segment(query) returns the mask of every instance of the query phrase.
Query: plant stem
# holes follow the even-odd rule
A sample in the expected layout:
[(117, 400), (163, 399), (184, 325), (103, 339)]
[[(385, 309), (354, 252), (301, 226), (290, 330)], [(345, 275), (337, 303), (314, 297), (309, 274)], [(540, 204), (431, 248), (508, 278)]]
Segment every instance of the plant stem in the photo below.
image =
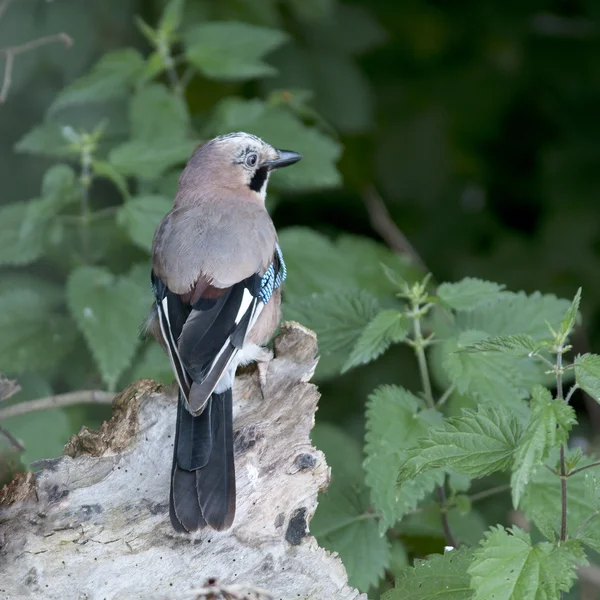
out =
[(570, 389), (565, 399), (566, 402), (569, 403), (574, 393), (579, 389), (579, 386), (576, 382)]
[(414, 343), (414, 347), (418, 362), (420, 375), (426, 402), (429, 408), (435, 408), (435, 403), (432, 390), (428, 367), (425, 352), (425, 341), (422, 334), (421, 323), (421, 315), (419, 311), (419, 306), (415, 304), (413, 312)]
[(577, 468), (571, 471), (567, 474), (567, 477), (570, 477), (587, 469), (595, 467), (600, 466), (600, 460), (599, 462), (595, 462), (585, 466)]
[(440, 505), (441, 522), (444, 534), (446, 545), (456, 549), (460, 547), (454, 537), (448, 521), (448, 509), (445, 488), (445, 484), (436, 486), (436, 492)]
[(87, 390), (89, 391), (77, 391), (14, 404), (0, 410), (0, 422), (6, 419), (16, 416), (53, 408), (70, 406), (80, 404), (111, 404), (116, 394), (102, 391)]
[[(567, 538), (567, 479), (565, 453), (565, 444), (561, 444), (560, 451), (560, 471), (561, 493), (561, 520), (560, 541), (565, 542)], [(562, 383), (563, 370), (562, 357), (563, 348), (562, 345), (557, 348), (556, 363), (557, 398), (564, 401)]]
[(511, 490), (510, 484), (504, 484), (506, 485), (501, 485), (467, 496), (471, 503), (475, 503), (476, 502), (501, 493), (506, 492)]
[(80, 176), (81, 192), (81, 236), (82, 254), (84, 262), (87, 263), (89, 259), (89, 227), (91, 222), (89, 202), (89, 191), (92, 179), (91, 175), (92, 161), (92, 155), (91, 148), (84, 144), (81, 151), (81, 172)]

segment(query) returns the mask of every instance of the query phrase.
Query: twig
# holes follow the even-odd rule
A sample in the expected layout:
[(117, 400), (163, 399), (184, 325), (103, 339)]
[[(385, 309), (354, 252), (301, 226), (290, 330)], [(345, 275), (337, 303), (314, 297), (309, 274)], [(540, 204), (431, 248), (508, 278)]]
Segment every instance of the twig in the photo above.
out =
[(476, 502), (487, 498), (510, 490), (511, 488), (510, 484), (504, 484), (506, 485), (501, 485), (467, 496), (471, 503), (475, 503)]
[(579, 386), (576, 382), (570, 389), (566, 396), (565, 400), (567, 404), (569, 403), (574, 393), (579, 389)]
[(110, 392), (90, 390), (72, 392), (19, 403), (0, 409), (0, 422), (6, 419), (16, 416), (53, 408), (70, 406), (80, 404), (111, 404), (116, 394)]
[(0, 426), (0, 432), (9, 442), (14, 448), (18, 452), (23, 452), (25, 449), (23, 445), (7, 430), (4, 427)]
[(446, 494), (444, 485), (436, 485), (436, 492), (440, 505), (441, 522), (444, 534), (446, 545), (456, 549), (460, 547), (454, 537), (448, 521), (448, 508), (446, 504)]
[(369, 185), (364, 190), (362, 194), (362, 198), (368, 213), (372, 227), (379, 234), (389, 247), (399, 253), (408, 255), (416, 265), (418, 265), (423, 272), (429, 272), (426, 265), (418, 253), (392, 219), (383, 200), (373, 185)]
[(567, 477), (570, 477), (587, 469), (595, 467), (600, 466), (600, 461), (598, 461), (582, 467), (577, 468), (571, 471), (567, 474)]
[[(560, 471), (561, 493), (561, 522), (560, 541), (565, 543), (567, 536), (567, 479), (565, 453), (565, 444), (563, 443), (560, 448)], [(563, 376), (562, 355), (563, 347), (557, 348), (556, 363), (557, 398), (563, 401), (563, 391), (562, 387), (563, 383), (562, 374)]]
[(596, 510), (596, 511), (583, 521), (576, 531), (575, 538), (578, 538), (579, 536), (585, 528), (593, 520), (600, 514), (600, 511)]
[(6, 11), (9, 5), (12, 1), (13, 0), (4, 0), (0, 5), (0, 20)]
[[(15, 57), (45, 45), (58, 42), (62, 42), (66, 47), (70, 47), (73, 43), (72, 38), (62, 31), (61, 33), (41, 37), (16, 46), (12, 46), (0, 49), (0, 54), (5, 54), (5, 68), (2, 86), (0, 89), (0, 104), (5, 102), (12, 80), (12, 73)], [(9, 3), (5, 0), (4, 4), (0, 5), (0, 17), (7, 7)]]
[(1, 375), (0, 376), (0, 402), (8, 399), (14, 395), (21, 390), (21, 388), (17, 381), (8, 379)]

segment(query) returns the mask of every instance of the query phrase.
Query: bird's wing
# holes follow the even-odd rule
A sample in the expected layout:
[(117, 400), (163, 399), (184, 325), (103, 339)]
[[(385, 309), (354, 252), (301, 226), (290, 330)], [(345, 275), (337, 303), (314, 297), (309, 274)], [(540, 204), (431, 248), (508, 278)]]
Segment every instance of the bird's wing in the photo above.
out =
[(243, 347), (246, 335), (258, 318), (265, 303), (269, 300), (274, 288), (278, 286), (285, 274), (285, 267), (278, 247), (273, 262), (264, 274), (256, 273), (229, 287), (218, 289), (211, 286), (205, 281), (199, 281), (189, 298), (173, 293), (153, 271), (152, 280), (161, 332), (167, 347), (179, 386), (188, 404), (189, 411), (196, 415), (201, 413), (208, 399), (239, 349)]

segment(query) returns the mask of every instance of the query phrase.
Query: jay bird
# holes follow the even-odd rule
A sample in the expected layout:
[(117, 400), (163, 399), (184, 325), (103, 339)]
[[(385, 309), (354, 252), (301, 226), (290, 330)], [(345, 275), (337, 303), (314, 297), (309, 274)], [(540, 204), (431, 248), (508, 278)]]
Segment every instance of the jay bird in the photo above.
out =
[(172, 209), (159, 224), (153, 237), (151, 282), (156, 301), (146, 325), (169, 355), (179, 389), (175, 442), (170, 487), (170, 518), (174, 529), (180, 532), (194, 532), (207, 526), (220, 531), (230, 528), (235, 516), (236, 496), (232, 419), (232, 386), (237, 366), (257, 361), (262, 391), (266, 372), (264, 368), (272, 354), (262, 346), (270, 340), (280, 320), (280, 286), (287, 273), (273, 223), (265, 207), (266, 189), (271, 170), (294, 164), (302, 158), (298, 153), (275, 149), (255, 135), (239, 132), (220, 136), (198, 147), (182, 173)]

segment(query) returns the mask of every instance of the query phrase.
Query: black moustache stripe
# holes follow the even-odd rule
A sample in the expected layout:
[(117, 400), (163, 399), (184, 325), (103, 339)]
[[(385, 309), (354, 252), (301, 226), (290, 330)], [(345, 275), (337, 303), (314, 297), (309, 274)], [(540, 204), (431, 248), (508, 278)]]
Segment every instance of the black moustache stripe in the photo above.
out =
[(260, 192), (267, 177), (268, 171), (267, 167), (260, 167), (254, 174), (249, 184), (250, 189), (256, 192)]

